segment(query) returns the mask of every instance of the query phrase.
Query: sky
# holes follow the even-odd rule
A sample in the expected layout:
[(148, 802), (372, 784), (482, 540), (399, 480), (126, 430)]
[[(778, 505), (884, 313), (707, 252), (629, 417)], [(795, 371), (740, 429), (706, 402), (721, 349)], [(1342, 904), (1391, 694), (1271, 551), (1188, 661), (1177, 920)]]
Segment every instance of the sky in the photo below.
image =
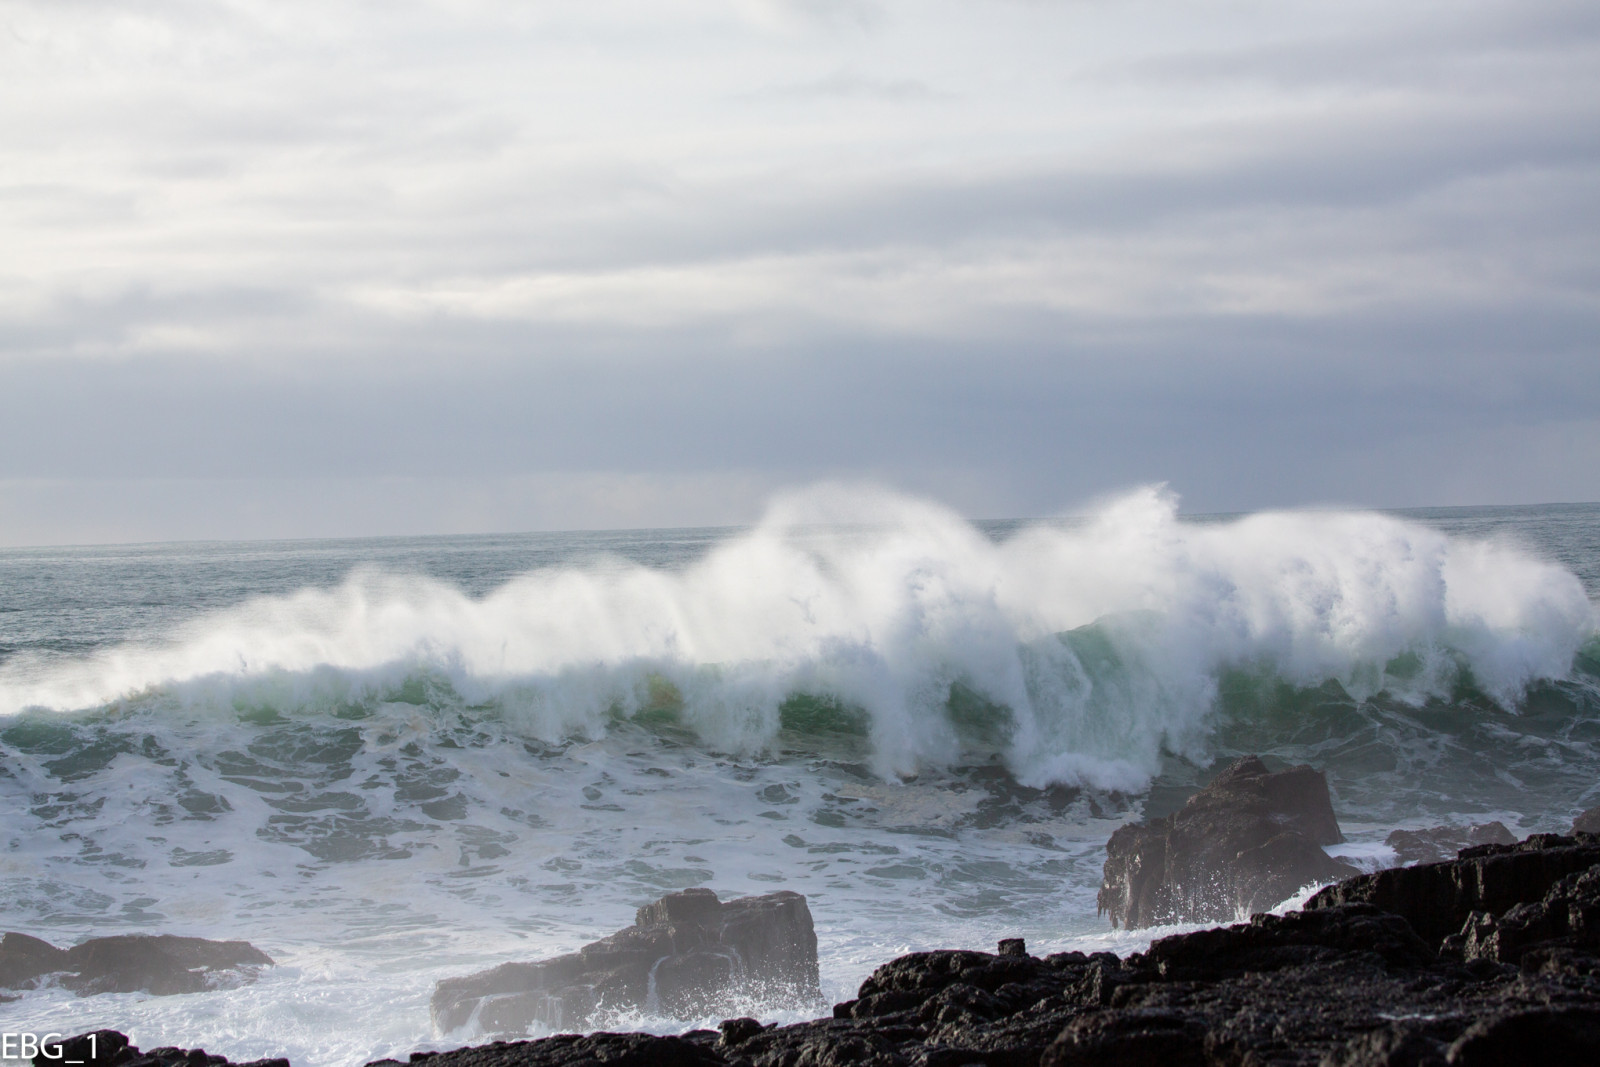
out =
[(1132, 485), (1165, 482), (1196, 512), (1330, 504), (1383, 507), (1600, 500), (1600, 4), (1563, 0), (1333, 1), (1224, 0), (0, 0), (0, 545), (496, 531), (748, 523), (773, 491), (822, 480), (865, 481), (931, 496), (975, 517), (1048, 515)]

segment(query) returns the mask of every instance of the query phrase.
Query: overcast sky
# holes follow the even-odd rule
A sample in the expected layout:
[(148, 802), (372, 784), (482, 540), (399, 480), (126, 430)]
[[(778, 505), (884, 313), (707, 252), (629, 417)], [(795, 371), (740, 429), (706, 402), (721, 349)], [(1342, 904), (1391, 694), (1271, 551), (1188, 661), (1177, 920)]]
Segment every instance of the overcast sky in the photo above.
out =
[(751, 520), (770, 491), (819, 479), (868, 479), (934, 496), (975, 516), (1042, 515), (1135, 483), (1168, 481), (1192, 512), (1325, 503), (1396, 506), (1600, 499), (1600, 6), (1591, 1), (1141, 0), (0, 0), (0, 544), (714, 524)]

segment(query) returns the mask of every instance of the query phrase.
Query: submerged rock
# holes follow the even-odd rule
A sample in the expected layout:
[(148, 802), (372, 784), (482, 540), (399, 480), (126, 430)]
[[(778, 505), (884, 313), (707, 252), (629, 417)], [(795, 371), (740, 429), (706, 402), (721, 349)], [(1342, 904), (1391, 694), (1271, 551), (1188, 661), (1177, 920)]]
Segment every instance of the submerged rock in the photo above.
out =
[(1304, 764), (1273, 774), (1257, 756), (1238, 759), (1173, 815), (1119, 828), (1108, 841), (1103, 882), (1098, 898), (1100, 912), (1108, 913), (1114, 926), (1134, 928), (1180, 922), (1231, 921), (1275, 906), (1306, 886), (1335, 881), (1358, 873), (1354, 867), (1329, 857), (1321, 846), (1342, 842), (1324, 775)]
[(1388, 835), (1384, 843), (1394, 849), (1401, 864), (1407, 864), (1453, 859), (1460, 850), (1484, 844), (1514, 844), (1517, 839), (1503, 823), (1494, 821), (1465, 827), (1441, 826), (1416, 830), (1395, 830)]
[(692, 889), (669, 895), (638, 910), (635, 925), (569, 955), (539, 962), (509, 963), (484, 972), (440, 982), (431, 1001), (434, 1024), (443, 1033), (471, 1024), (489, 1034), (520, 1035), (536, 1023), (557, 1029), (580, 1029), (610, 1013), (625, 1011), (657, 1012), (678, 1018), (729, 1013), (750, 1002), (802, 1006), (821, 1002), (816, 937), (804, 896), (786, 891), (721, 902), (710, 889)]
[(90, 939), (66, 950), (29, 935), (10, 931), (0, 938), (0, 988), (33, 989), (50, 975), (55, 983), (83, 996), (100, 993), (143, 992), (159, 995), (185, 994), (253, 982), (260, 969), (273, 963), (272, 959), (245, 941), (222, 942), (170, 935), (120, 935)]

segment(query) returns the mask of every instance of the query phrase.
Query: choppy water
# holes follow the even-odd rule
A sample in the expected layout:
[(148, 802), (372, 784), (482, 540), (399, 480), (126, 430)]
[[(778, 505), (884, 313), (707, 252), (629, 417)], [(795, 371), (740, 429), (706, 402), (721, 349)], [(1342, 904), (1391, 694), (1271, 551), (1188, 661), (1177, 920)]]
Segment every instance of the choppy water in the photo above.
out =
[[(1521, 832), (1565, 828), (1573, 812), (1600, 802), (1600, 505), (1462, 509), (1393, 515), (1309, 512), (1182, 520), (1164, 492), (1140, 490), (1073, 522), (970, 524), (928, 501), (823, 488), (779, 499), (757, 528), (0, 551), (0, 925), (65, 942), (134, 929), (249, 939), (281, 961), (256, 987), (194, 996), (76, 998), (46, 989), (0, 1007), (8, 1030), (117, 1026), (143, 1045), (198, 1044), (235, 1058), (287, 1054), (301, 1067), (349, 1064), (465, 1040), (430, 1032), (425, 1002), (437, 977), (567, 950), (629, 923), (634, 908), (670, 889), (706, 884), (728, 896), (788, 887), (807, 894), (818, 925), (826, 992), (843, 999), (876, 963), (909, 949), (1027, 937), (1034, 946), (1139, 948), (1150, 935), (1111, 935), (1093, 907), (1105, 837), (1125, 819), (1168, 811), (1221, 760), (1249, 750), (1326, 769), (1353, 852), (1379, 859), (1391, 827), (1499, 817)], [(664, 1031), (707, 1020), (616, 1019)]]

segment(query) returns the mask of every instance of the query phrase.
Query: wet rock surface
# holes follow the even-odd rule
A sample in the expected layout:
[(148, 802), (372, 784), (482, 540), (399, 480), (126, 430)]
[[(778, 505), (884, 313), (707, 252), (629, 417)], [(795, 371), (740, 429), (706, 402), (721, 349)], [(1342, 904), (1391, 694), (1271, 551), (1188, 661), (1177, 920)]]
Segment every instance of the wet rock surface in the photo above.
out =
[(747, 1003), (804, 1007), (821, 1003), (816, 940), (812, 919), (803, 895), (785, 891), (721, 902), (711, 889), (692, 889), (669, 895), (638, 910), (635, 925), (565, 956), (543, 961), (510, 964), (438, 984), (431, 1006), (435, 1027), (445, 1033), (469, 1024), (488, 1034), (525, 1034), (534, 1023), (557, 1029), (581, 1029), (615, 1011), (645, 1010), (683, 1017), (728, 1013)]
[(1358, 873), (1355, 868), (1329, 857), (1321, 847), (1343, 841), (1323, 774), (1303, 764), (1273, 774), (1257, 756), (1246, 756), (1236, 761), (1172, 815), (1122, 827), (1109, 838), (1098, 907), (1115, 925), (1136, 928), (1180, 922), (1227, 922), (1272, 907), (1307, 885), (1332, 882)]
[(0, 938), (0, 988), (31, 989), (49, 981), (85, 996), (99, 993), (142, 992), (158, 995), (183, 994), (239, 985), (254, 980), (261, 968), (272, 965), (271, 958), (245, 941), (218, 941), (170, 935), (121, 935), (89, 939), (69, 949), (61, 949), (37, 937), (10, 931)]

